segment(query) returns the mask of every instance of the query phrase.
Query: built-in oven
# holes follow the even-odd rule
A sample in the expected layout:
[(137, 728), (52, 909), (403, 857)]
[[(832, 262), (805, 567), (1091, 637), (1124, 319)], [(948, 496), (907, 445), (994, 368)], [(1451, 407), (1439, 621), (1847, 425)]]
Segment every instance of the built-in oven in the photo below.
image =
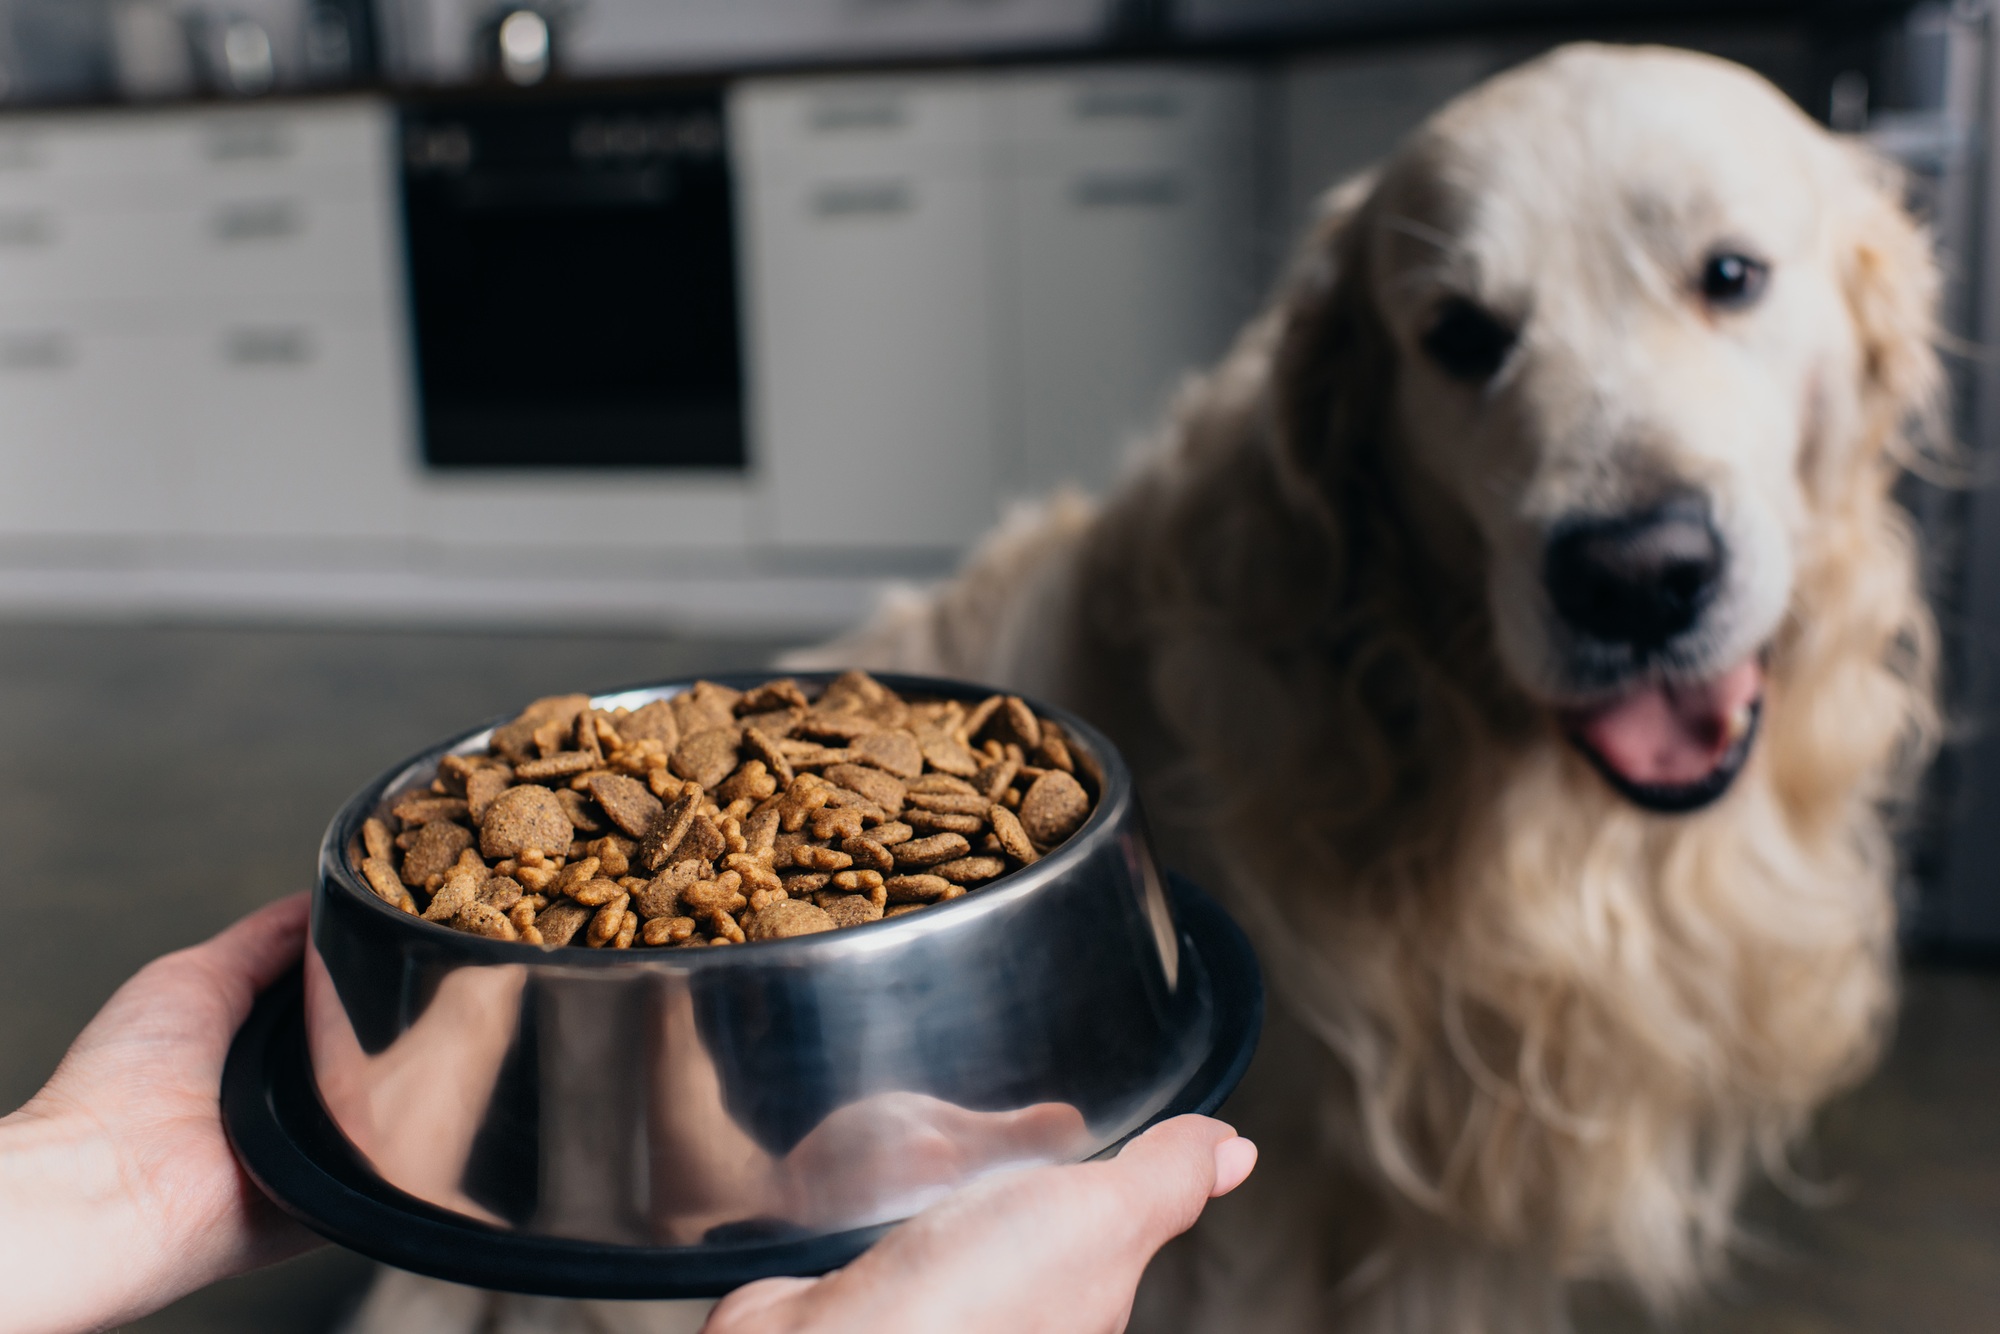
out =
[(423, 459), (440, 469), (745, 468), (746, 456), (736, 237), (723, 91), (721, 86), (639, 94), (556, 98), (517, 95), (407, 102), (401, 111), (403, 194)]

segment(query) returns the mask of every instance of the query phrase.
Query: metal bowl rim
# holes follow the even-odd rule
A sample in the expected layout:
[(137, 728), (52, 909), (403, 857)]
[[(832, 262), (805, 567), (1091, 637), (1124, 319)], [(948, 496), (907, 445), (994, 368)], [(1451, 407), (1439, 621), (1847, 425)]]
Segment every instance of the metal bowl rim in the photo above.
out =
[[(949, 925), (959, 926), (1041, 891), (1084, 862), (1091, 851), (1126, 825), (1133, 799), (1129, 773), (1121, 755), (1101, 732), (1066, 710), (1021, 695), (1037, 715), (1053, 718), (1089, 748), (1103, 776), (1103, 790), (1085, 824), (1047, 856), (985, 887), (919, 912), (836, 930), (743, 946), (689, 950), (652, 947), (630, 950), (551, 948), (473, 935), (415, 917), (383, 902), (348, 864), (345, 848), (396, 782), (420, 767), (434, 766), (451, 751), (475, 742), (517, 715), (505, 714), (419, 751), (369, 781), (342, 805), (328, 826), (320, 850), (320, 884), (333, 884), (418, 939), (451, 945), (469, 963), (514, 964), (533, 963), (564, 968), (718, 968), (807, 963), (813, 954), (865, 944), (869, 948), (889, 948)], [(843, 673), (832, 671), (718, 673), (640, 683), (590, 693), (594, 708), (604, 699), (640, 692), (657, 692), (655, 698), (670, 698), (705, 680), (739, 689), (786, 677), (823, 686)], [(901, 693), (977, 700), (1005, 690), (959, 679), (883, 672), (869, 675)]]

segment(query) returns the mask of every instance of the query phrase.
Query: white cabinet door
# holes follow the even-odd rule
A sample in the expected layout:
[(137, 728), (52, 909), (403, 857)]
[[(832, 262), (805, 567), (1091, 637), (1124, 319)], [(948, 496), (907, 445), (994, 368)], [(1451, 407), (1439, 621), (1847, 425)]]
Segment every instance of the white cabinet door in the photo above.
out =
[(187, 332), (176, 351), (181, 370), (173, 397), (173, 418), (180, 445), (175, 476), (180, 529), (193, 535), (394, 539), (409, 535), (413, 511), (409, 483), (413, 462), (404, 449), (406, 409), (385, 310), (372, 301), (222, 308)]
[(1157, 425), (1176, 381), (1217, 358), (1259, 298), (1253, 85), (1247, 77), (1174, 71), (1084, 72), (1066, 78), (1025, 80), (1011, 91), (1008, 272), (1020, 409), (1018, 444), (1010, 484), (1031, 495), (1068, 482), (1101, 492), (1112, 479), (1127, 448)]
[(172, 432), (162, 423), (162, 366), (172, 359), (175, 336), (172, 331), (84, 327), (74, 320), (24, 319), (0, 313), (0, 531), (10, 535), (112, 538), (169, 532), (175, 528)]
[[(896, 85), (884, 97), (862, 84), (831, 82), (745, 88), (735, 101), (751, 350), (755, 462), (768, 496), (771, 540), (782, 546), (825, 549), (962, 548), (996, 517), (994, 462), (1002, 409), (997, 380), (992, 187), (980, 139), (947, 131), (979, 121), (983, 87)], [(819, 133), (822, 151), (798, 150), (789, 137)]]

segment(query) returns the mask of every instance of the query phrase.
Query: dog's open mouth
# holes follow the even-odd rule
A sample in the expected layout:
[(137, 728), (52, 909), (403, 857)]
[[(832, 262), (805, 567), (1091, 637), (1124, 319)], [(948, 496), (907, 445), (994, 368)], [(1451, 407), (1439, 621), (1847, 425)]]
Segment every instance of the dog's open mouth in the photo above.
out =
[(1562, 719), (1568, 737), (1616, 790), (1639, 806), (1659, 813), (1683, 813), (1701, 809), (1725, 793), (1750, 756), (1760, 716), (1764, 678), (1762, 663), (1755, 657), (1709, 680), (1690, 684), (1650, 683), (1597, 704), (1565, 712)]

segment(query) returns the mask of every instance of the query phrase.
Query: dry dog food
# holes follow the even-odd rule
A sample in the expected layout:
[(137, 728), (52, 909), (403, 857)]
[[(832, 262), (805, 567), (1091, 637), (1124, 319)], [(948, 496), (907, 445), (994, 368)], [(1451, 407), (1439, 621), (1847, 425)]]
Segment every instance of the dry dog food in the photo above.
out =
[(635, 710), (597, 711), (584, 694), (543, 698), (493, 732), (486, 755), (445, 757), (431, 786), (396, 797), (364, 825), (356, 866), (373, 893), (402, 910), (468, 933), (553, 947), (711, 947), (815, 933), (908, 913), (973, 891), (1046, 854), (1084, 824), (1103, 785), (1091, 756), (1015, 696), (994, 695), (980, 702), (905, 699), (864, 673), (849, 671), (812, 699), (795, 679), (775, 679), (744, 693), (708, 681)]

